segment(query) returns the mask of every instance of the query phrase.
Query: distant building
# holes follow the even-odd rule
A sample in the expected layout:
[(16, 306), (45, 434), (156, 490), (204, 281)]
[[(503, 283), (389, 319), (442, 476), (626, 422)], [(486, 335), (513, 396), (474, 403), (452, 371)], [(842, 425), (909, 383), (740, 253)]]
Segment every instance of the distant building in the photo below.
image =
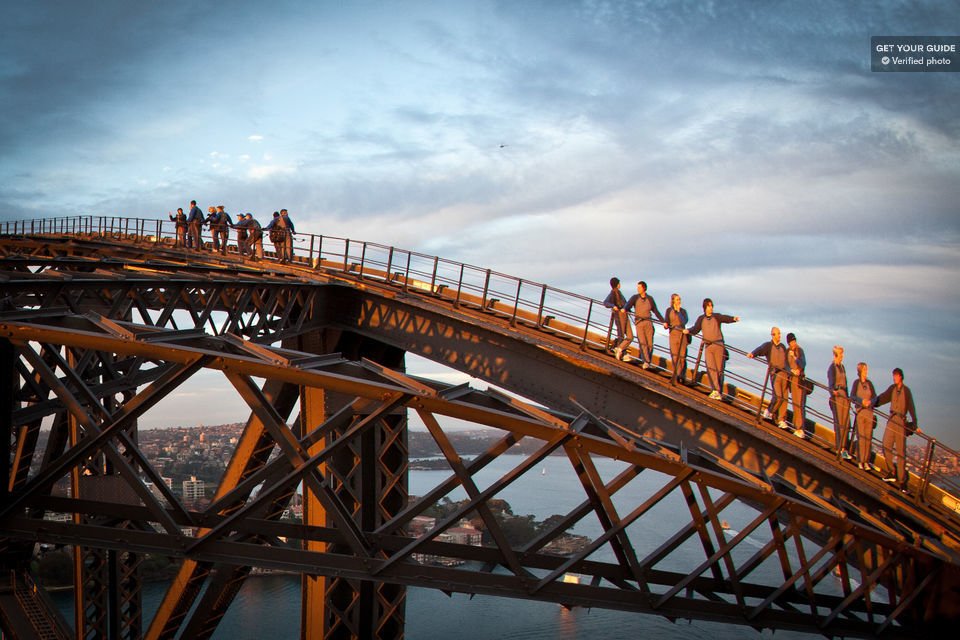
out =
[(482, 532), (471, 526), (461, 526), (449, 529), (438, 537), (437, 539), (442, 541), (474, 546), (481, 546), (482, 536)]
[(418, 537), (430, 531), (434, 528), (436, 520), (434, 517), (422, 516), (415, 516), (411, 521), (408, 527), (410, 534), (415, 537)]
[[(438, 542), (477, 546), (482, 546), (482, 532), (461, 520), (461, 525), (447, 530), (437, 535), (435, 539)], [(414, 560), (423, 564), (429, 564), (447, 566), (457, 566), (464, 563), (459, 558), (455, 558), (423, 553), (416, 553), (412, 554)]]
[(202, 480), (198, 480), (195, 476), (191, 476), (191, 479), (182, 481), (182, 492), (184, 502), (188, 504), (197, 502), (204, 498), (205, 490), (205, 482)]

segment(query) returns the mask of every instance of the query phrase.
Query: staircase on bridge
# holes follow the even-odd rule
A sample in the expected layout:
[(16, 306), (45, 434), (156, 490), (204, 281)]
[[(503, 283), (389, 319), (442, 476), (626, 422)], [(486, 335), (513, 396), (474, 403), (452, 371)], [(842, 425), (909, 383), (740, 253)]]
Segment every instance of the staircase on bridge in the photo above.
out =
[(44, 590), (38, 587), (28, 573), (24, 571), (12, 570), (8, 572), (7, 580), (0, 590), (0, 617), (4, 622), (4, 630), (14, 638), (32, 638), (38, 640), (68, 640), (72, 637), (68, 630), (60, 623), (60, 619)]

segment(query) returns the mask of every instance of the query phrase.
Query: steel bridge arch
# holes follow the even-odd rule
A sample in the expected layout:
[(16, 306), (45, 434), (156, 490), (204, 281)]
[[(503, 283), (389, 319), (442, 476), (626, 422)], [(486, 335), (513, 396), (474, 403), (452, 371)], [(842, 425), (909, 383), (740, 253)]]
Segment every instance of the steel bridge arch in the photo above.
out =
[[(956, 525), (942, 513), (892, 494), (882, 485), (848, 481), (829, 459), (753, 423), (735, 406), (712, 406), (695, 393), (617, 364), (542, 322), (464, 294), (448, 292), (385, 272), (355, 271), (350, 263), (252, 266), (234, 256), (186, 255), (142, 234), (108, 239), (75, 233), (2, 238), (0, 345), (13, 366), (6, 375), (10, 462), (0, 525), (15, 592), (25, 550), (38, 540), (126, 554), (157, 553), (183, 560), (182, 583), (146, 631), (134, 613), (118, 626), (149, 637), (209, 637), (250, 567), (289, 568), (358, 584), (411, 585), (751, 625), (857, 636), (915, 636), (955, 621), (957, 600)], [(172, 492), (149, 493), (141, 477), (160, 478), (134, 441), (136, 418), (202, 369), (220, 371), (252, 411), (245, 434), (214, 503), (204, 510), (186, 509)], [(563, 451), (584, 492), (584, 501), (525, 546), (508, 543), (490, 502), (549, 454)], [(373, 514), (360, 515), (364, 481), (352, 482), (350, 467), (366, 453), (404, 454), (404, 412), (417, 412), (450, 465), (451, 475), (433, 492), (407, 504), (404, 459), (369, 472), (390, 487), (374, 496)], [(423, 380), (402, 373), (402, 351), (429, 357), (535, 401)], [(672, 495), (688, 510), (690, 519), (655, 549), (642, 553), (630, 535), (630, 526)], [(486, 454), (467, 464), (452, 447), (440, 423), (447, 416), (502, 430), (504, 435)], [(360, 629), (343, 610), (338, 622), (303, 620), (311, 635), (402, 637), (401, 595), (381, 613), (378, 629)], [(99, 491), (122, 504), (50, 495), (52, 483), (97, 458), (107, 462)], [(412, 537), (405, 526), (457, 486), (468, 493), (468, 502), (432, 532)], [(486, 488), (479, 485), (474, 474), (526, 438), (540, 444), (516, 469)], [(280, 522), (278, 512), (301, 482), (322, 507), (323, 517), (298, 526)], [(570, 557), (543, 549), (589, 515), (600, 523), (603, 533)], [(443, 531), (473, 512), (490, 532), (489, 548), (440, 541)], [(691, 539), (702, 549), (703, 561), (684, 574), (660, 566)], [(734, 536), (721, 527), (723, 510), (736, 501), (748, 505), (756, 515)], [(657, 476), (654, 488), (628, 507), (614, 499), (647, 470)], [(473, 561), (476, 570), (423, 566), (412, 559), (419, 553)], [(36, 439), (44, 419), (53, 420), (50, 446), (39, 461)], [(744, 554), (744, 539), (762, 529), (770, 537), (757, 553)], [(598, 459), (615, 460), (623, 469), (614, 477), (602, 477)], [(758, 567), (772, 563), (779, 569), (776, 583), (758, 579)], [(40, 519), (45, 512), (74, 513), (72, 524)], [(570, 571), (589, 578), (583, 584), (562, 582)], [(382, 440), (371, 450), (358, 443), (373, 433)], [(300, 415), (291, 429), (285, 422), (299, 399)], [(277, 544), (280, 537), (301, 541), (299, 550)], [(201, 537), (188, 540), (181, 528), (198, 528)], [(204, 597), (217, 606), (189, 609)], [(334, 352), (337, 345), (351, 351), (349, 359)], [(839, 572), (840, 592), (827, 577)], [(94, 633), (111, 633), (102, 620)], [(347, 451), (348, 465), (333, 462)], [(320, 597), (305, 586), (305, 599)]]

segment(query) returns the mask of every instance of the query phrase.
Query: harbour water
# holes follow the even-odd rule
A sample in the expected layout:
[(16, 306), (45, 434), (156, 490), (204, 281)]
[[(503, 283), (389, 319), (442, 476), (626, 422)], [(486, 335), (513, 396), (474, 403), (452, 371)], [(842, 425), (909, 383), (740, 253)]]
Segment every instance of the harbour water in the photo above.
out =
[[(744, 626), (684, 620), (673, 623), (661, 617), (599, 609), (576, 608), (568, 610), (556, 604), (479, 595), (472, 598), (464, 594), (447, 595), (435, 590), (408, 588), (406, 637), (411, 640), (431, 640), (455, 637), (459, 640), (485, 640), (491, 638), (555, 639), (590, 638), (711, 638), (715, 640), (773, 637), (771, 631), (759, 632)], [(214, 636), (214, 640), (298, 639), (299, 635), (300, 605), (299, 576), (274, 574), (248, 578)], [(583, 491), (566, 457), (550, 457), (502, 494), (517, 515), (533, 514), (537, 520), (568, 511), (584, 499)], [(663, 512), (647, 515), (628, 529), (641, 558), (689, 520), (689, 512), (679, 498), (663, 505)], [(626, 511), (664, 483), (665, 477), (646, 471), (617, 495), (615, 502)], [(694, 541), (667, 564), (661, 563), (658, 568), (691, 569), (704, 560), (703, 549)], [(410, 475), (410, 493), (420, 496), (450, 474), (443, 471), (413, 471)], [(475, 478), (481, 488), (524, 460), (522, 456), (503, 456)], [(144, 588), (144, 618), (150, 620), (163, 595), (164, 584), (147, 584)], [(723, 511), (723, 518), (728, 521), (733, 532), (756, 512), (737, 504)], [(583, 520), (572, 532), (596, 537), (601, 530), (595, 518)], [(614, 461), (600, 460), (597, 468), (606, 480), (623, 468)], [(54, 594), (62, 612), (72, 617), (72, 598), (68, 592)], [(808, 634), (777, 630), (776, 638), (814, 638)], [(764, 541), (747, 539), (744, 554), (753, 553)], [(450, 494), (451, 501), (464, 498), (463, 491)]]

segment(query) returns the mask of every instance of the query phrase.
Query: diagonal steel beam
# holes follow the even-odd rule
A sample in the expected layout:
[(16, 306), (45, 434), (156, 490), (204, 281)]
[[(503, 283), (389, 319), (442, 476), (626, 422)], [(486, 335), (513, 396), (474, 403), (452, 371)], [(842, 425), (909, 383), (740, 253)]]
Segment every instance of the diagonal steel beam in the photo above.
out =
[[(750, 558), (743, 563), (740, 567), (737, 574), (737, 579), (743, 581), (758, 567), (783, 545), (784, 536), (788, 539), (793, 535), (799, 534), (799, 530), (793, 522), (783, 531), (779, 541), (776, 537), (772, 537), (769, 541)], [(771, 526), (776, 527), (775, 520), (770, 521)]]
[(897, 605), (882, 622), (876, 627), (875, 634), (879, 638), (899, 617), (927, 588), (934, 580), (940, 576), (942, 569), (936, 566), (932, 571), (928, 572), (920, 583), (908, 594), (901, 597), (900, 601)]
[(852, 604), (869, 590), (871, 590), (876, 583), (878, 578), (882, 575), (896, 562), (900, 560), (901, 556), (899, 552), (893, 552), (877, 567), (870, 573), (869, 578), (865, 580), (848, 596), (824, 618), (820, 619), (818, 626), (821, 630), (826, 630), (835, 619)]
[[(123, 408), (113, 416), (105, 416), (110, 420), (103, 429), (94, 428), (90, 435), (57, 459), (47, 461), (36, 477), (29, 481), (10, 503), (0, 510), (0, 518), (6, 516), (39, 491), (43, 491), (81, 460), (104, 447), (116, 435), (129, 451), (140, 452), (123, 432), (130, 422), (144, 413), (166, 397), (201, 368), (207, 358), (200, 356), (185, 365), (172, 365), (162, 376), (124, 404)], [(142, 470), (150, 476), (171, 506), (185, 515), (184, 507), (140, 453), (138, 460)], [(20, 349), (32, 351), (28, 345), (23, 345)], [(67, 371), (72, 371), (66, 363), (61, 362)]]
[[(765, 599), (748, 612), (745, 617), (750, 621), (761, 614), (773, 602), (779, 598), (793, 587), (808, 571), (810, 566), (814, 565), (824, 556), (829, 553), (836, 551), (836, 547), (842, 542), (842, 535), (835, 531), (829, 542), (822, 547), (811, 559), (809, 562), (805, 562), (794, 572), (784, 580), (782, 584)], [(843, 547), (848, 549), (853, 543), (853, 539)]]
[[(295, 467), (291, 467), (287, 459), (279, 457), (272, 461), (261, 464), (255, 469), (251, 468), (246, 471), (242, 478), (233, 483), (220, 495), (216, 497), (207, 510), (208, 512), (229, 513), (236, 509), (241, 508), (252, 492), (258, 485), (263, 484), (268, 487), (279, 487), (282, 477), (293, 473), (293, 470), (305, 468), (306, 464)], [(355, 414), (354, 408), (347, 405), (327, 420), (314, 432), (300, 441), (302, 447), (307, 448), (316, 442), (315, 434), (322, 434), (328, 430), (345, 427), (353, 418)], [(274, 446), (275, 442), (270, 438), (270, 447)]]
[[(447, 479), (440, 483), (417, 501), (377, 528), (373, 533), (380, 534), (396, 531), (408, 524), (412, 519), (426, 510), (458, 486), (458, 481), (455, 474), (451, 474)], [(467, 471), (472, 475), (476, 474), (513, 446), (522, 440), (524, 436), (508, 432), (504, 437), (489, 446), (483, 454), (477, 456), (466, 467)]]
[[(570, 446), (565, 446), (566, 453), (590, 502), (603, 530), (608, 531), (612, 530), (620, 524), (620, 519), (615, 506), (590, 456)], [(625, 531), (621, 530), (611, 538), (610, 543), (615, 555), (622, 566), (628, 569), (634, 580), (646, 589), (646, 584), (634, 549)]]
[[(260, 390), (249, 376), (233, 373), (227, 370), (226, 376), (274, 438), (283, 454), (294, 467), (307, 461), (310, 456), (281, 420)], [(349, 512), (333, 491), (318, 469), (314, 467), (306, 470), (303, 480), (316, 494), (330, 515), (341, 529), (347, 543), (355, 553), (362, 557), (371, 557), (371, 552), (362, 532), (353, 521)]]
[[(64, 403), (68, 410), (92, 436), (100, 435), (100, 431), (94, 418), (90, 416), (81, 404), (29, 345), (21, 345), (21, 353), (44, 379), (54, 392)], [(112, 461), (120, 473), (145, 504), (152, 509), (157, 519), (171, 534), (180, 535), (179, 528), (153, 494), (140, 481), (135, 470), (131, 467), (126, 458), (119, 453), (110, 441), (106, 440), (102, 449)], [(10, 509), (5, 509), (3, 513), (8, 513)]]
[[(340, 438), (302, 462), (291, 466), (289, 459), (279, 458), (239, 485), (233, 494), (235, 500), (262, 482), (267, 484), (258, 494), (256, 498), (248, 502), (241, 507), (228, 513), (226, 518), (214, 527), (205, 531), (190, 548), (191, 550), (232, 530), (236, 522), (246, 517), (271, 500), (279, 493), (289, 490), (299, 484), (309, 472), (334, 454), (348, 442), (400, 405), (405, 398), (402, 394), (398, 394), (388, 399), (345, 432)], [(347, 407), (335, 416), (337, 420), (330, 419), (299, 441), (304, 450), (320, 439), (317, 432), (340, 422), (344, 416), (351, 417), (353, 412)], [(235, 502), (224, 497), (209, 506), (208, 512), (226, 512)]]
[(420, 538), (416, 539), (375, 568), (373, 572), (376, 575), (388, 569), (399, 561), (408, 557), (426, 542), (432, 540), (462, 517), (518, 479), (527, 471), (535, 466), (573, 435), (567, 431), (557, 431), (553, 437), (521, 463), (492, 483), (474, 498), (469, 499), (445, 518), (442, 522), (435, 525), (434, 529)]
[[(722, 544), (725, 540), (724, 530), (718, 516), (718, 511), (715, 507), (707, 486), (702, 483), (697, 483), (706, 512), (717, 541)], [(744, 607), (744, 599), (731, 553), (733, 546), (729, 546), (729, 550), (721, 556), (723, 560), (733, 592), (739, 606)], [(764, 519), (755, 520), (755, 524), (749, 525), (750, 532), (757, 528)], [(771, 506), (775, 509), (780, 507), (782, 504)]]
[[(213, 568), (213, 564), (186, 557), (182, 562), (175, 579), (166, 592), (151, 622), (146, 635), (146, 640), (167, 640), (173, 638), (184, 624)], [(217, 489), (214, 501), (226, 494), (243, 478), (265, 465), (273, 448), (273, 442), (257, 418), (251, 415)], [(263, 393), (281, 415), (288, 415), (297, 397), (293, 386), (267, 379), (264, 385)], [(203, 534), (207, 529), (201, 529), (198, 533)]]
[[(460, 457), (443, 431), (433, 414), (418, 410), (419, 415), (453, 470), (471, 500), (477, 500), (481, 492), (464, 466)], [(503, 559), (502, 564), (516, 574), (531, 577), (532, 574), (521, 566), (516, 554), (510, 545), (489, 506), (486, 502), (480, 502), (476, 510), (486, 525)]]
[[(521, 553), (530, 553), (538, 551), (551, 541), (569, 529), (593, 511), (593, 505), (589, 498), (572, 509), (551, 529), (542, 533), (521, 548)], [(631, 465), (622, 471), (605, 486), (606, 493), (614, 495), (642, 472), (643, 468), (635, 465)]]
[[(724, 544), (702, 563), (690, 572), (686, 578), (680, 581), (659, 598), (654, 608), (659, 608), (692, 582), (694, 578), (699, 577), (706, 569), (716, 565), (719, 560), (729, 556), (730, 551), (744, 540), (752, 532), (776, 513), (784, 505), (782, 498), (780, 502), (772, 504), (732, 538)], [(740, 607), (744, 606), (743, 596), (739, 589), (738, 583), (732, 585)], [(729, 570), (732, 583), (735, 578), (735, 569), (731, 564)]]
[[(709, 510), (706, 504), (702, 512), (689, 482), (686, 482), (681, 485), (681, 491), (683, 494), (697, 534), (704, 551), (704, 555), (708, 557), (712, 556), (715, 551), (714, 545), (706, 526), (706, 521), (709, 516)], [(718, 580), (722, 580), (722, 575), (717, 565), (711, 565), (711, 569), (714, 579)]]
[[(697, 526), (695, 522), (691, 520), (671, 537), (665, 541), (655, 550), (646, 556), (641, 562), (641, 566), (645, 571), (649, 571), (652, 567), (658, 563), (675, 550), (689, 538), (697, 532)], [(735, 498), (732, 494), (727, 494), (718, 502), (717, 507), (721, 510), (733, 502)], [(692, 474), (700, 472), (689, 467), (685, 473), (675, 476), (685, 481), (694, 475)]]
[[(585, 549), (571, 557), (556, 569), (540, 580), (530, 592), (535, 593), (542, 589), (585, 559), (661, 501), (672, 492), (692, 474), (692, 469), (686, 473), (673, 478), (665, 485), (614, 526), (606, 530)], [(640, 570), (642, 576), (644, 570), (642, 566)]]

